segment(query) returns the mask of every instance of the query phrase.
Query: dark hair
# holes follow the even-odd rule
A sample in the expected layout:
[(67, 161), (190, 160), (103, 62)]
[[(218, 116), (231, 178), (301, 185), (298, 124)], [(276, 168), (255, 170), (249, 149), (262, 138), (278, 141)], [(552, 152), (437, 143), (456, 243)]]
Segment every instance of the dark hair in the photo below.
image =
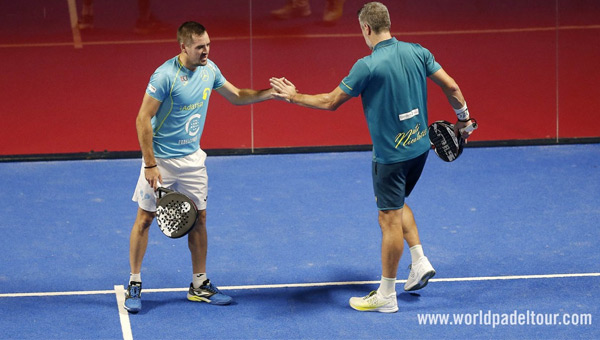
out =
[(358, 16), (360, 24), (368, 24), (376, 35), (382, 32), (390, 31), (391, 26), (391, 22), (389, 12), (386, 6), (379, 2), (371, 2), (364, 5), (358, 12)]
[(183, 23), (178, 29), (177, 34), (177, 38), (178, 42), (186, 44), (192, 40), (192, 36), (195, 35), (202, 36), (206, 31), (204, 26), (196, 22), (189, 21)]

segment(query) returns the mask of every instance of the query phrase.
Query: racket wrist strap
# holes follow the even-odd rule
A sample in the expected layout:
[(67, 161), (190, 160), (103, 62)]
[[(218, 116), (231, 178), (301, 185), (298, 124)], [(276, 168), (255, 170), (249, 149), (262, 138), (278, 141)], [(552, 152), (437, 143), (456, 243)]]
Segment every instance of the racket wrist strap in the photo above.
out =
[(470, 120), (470, 117), (466, 102), (466, 100), (464, 104), (460, 109), (454, 109), (455, 112), (459, 121), (464, 122), (466, 122)]

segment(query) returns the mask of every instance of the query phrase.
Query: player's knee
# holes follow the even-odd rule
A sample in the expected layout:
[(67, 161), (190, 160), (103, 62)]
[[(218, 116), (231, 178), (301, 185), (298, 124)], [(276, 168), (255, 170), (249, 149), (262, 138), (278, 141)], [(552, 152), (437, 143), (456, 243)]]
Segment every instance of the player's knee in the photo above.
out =
[(402, 227), (402, 209), (396, 210), (379, 210), (379, 222), (382, 232), (394, 232), (398, 231), (402, 232), (403, 228)]
[(148, 229), (151, 225), (155, 215), (155, 213), (146, 211), (139, 208), (138, 213), (136, 218), (135, 225), (136, 227), (141, 230)]

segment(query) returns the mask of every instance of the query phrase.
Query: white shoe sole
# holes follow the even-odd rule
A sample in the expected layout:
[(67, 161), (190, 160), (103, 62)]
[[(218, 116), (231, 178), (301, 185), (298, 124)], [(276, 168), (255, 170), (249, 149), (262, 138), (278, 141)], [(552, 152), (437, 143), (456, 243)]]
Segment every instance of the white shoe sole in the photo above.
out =
[[(393, 313), (398, 311), (398, 307), (397, 302), (391, 306), (389, 306), (389, 303), (385, 305), (378, 307), (362, 306), (354, 305), (352, 301), (352, 300), (356, 298), (351, 298), (349, 301), (350, 306), (355, 310), (365, 312), (374, 312), (389, 313)], [(363, 300), (360, 298), (356, 299), (359, 300)]]
[(398, 311), (398, 307), (397, 306), (393, 307), (388, 307), (366, 308), (356, 307), (351, 304), (349, 305), (355, 310), (365, 312), (373, 312), (390, 313), (394, 313)]
[(428, 283), (429, 279), (430, 279), (435, 276), (436, 273), (434, 269), (430, 271), (426, 272), (421, 278), (414, 286), (410, 287), (405, 287), (404, 290), (407, 291), (413, 291), (421, 289), (425, 287)]

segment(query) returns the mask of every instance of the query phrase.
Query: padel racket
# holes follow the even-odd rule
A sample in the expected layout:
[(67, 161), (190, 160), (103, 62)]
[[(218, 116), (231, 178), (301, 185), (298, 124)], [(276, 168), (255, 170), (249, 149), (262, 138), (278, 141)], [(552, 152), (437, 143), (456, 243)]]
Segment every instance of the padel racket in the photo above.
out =
[[(429, 126), (429, 136), (431, 145), (437, 155), (445, 162), (451, 162), (457, 159), (461, 154), (464, 147), (465, 141), (461, 136), (457, 136), (454, 132), (454, 125), (446, 121), (436, 121)], [(470, 132), (478, 128), (477, 123), (474, 119), (471, 119), (472, 124), (464, 128), (459, 132)]]
[(157, 200), (156, 220), (161, 232), (168, 237), (173, 238), (179, 238), (185, 236), (195, 225), (198, 215), (198, 211), (196, 205), (190, 198), (183, 194), (170, 189), (159, 186), (156, 192)]

